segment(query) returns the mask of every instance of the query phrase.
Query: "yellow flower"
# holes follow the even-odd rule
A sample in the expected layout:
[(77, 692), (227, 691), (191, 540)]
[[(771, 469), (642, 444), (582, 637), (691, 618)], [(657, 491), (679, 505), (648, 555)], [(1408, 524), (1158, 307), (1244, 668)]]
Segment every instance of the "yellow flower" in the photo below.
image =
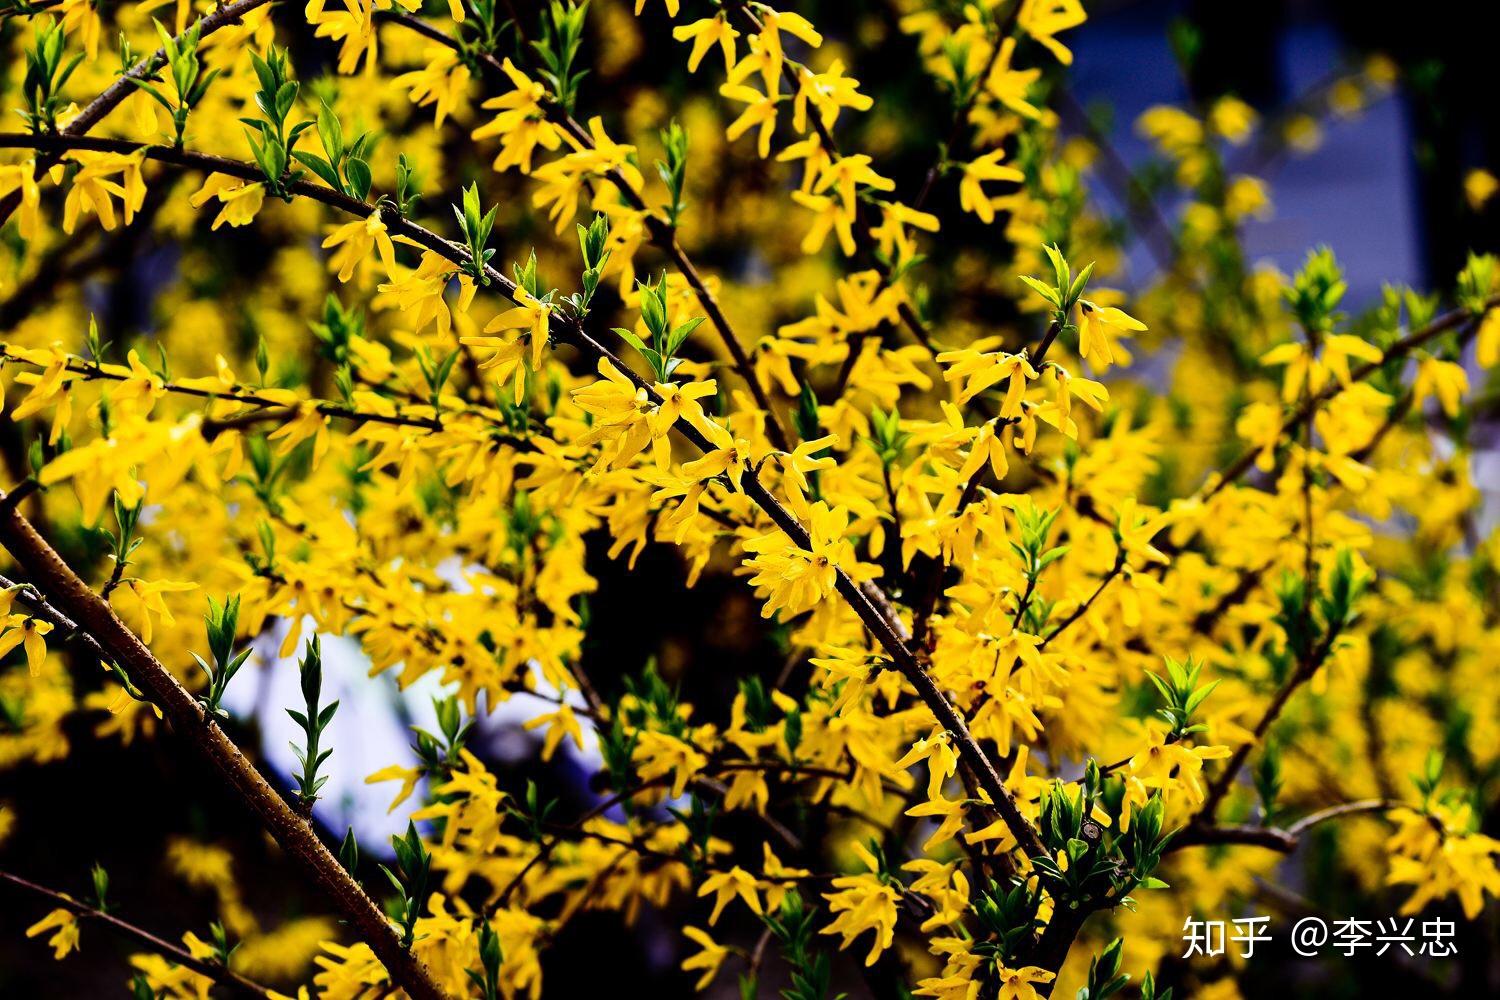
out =
[(959, 188), (960, 205), (963, 210), (975, 214), (984, 224), (994, 222), (997, 199), (990, 198), (982, 186), (991, 181), (1023, 182), (1026, 176), (1017, 168), (1000, 165), (1006, 154), (1002, 147), (963, 165)]
[(857, 249), (853, 234), (854, 216), (846, 212), (841, 202), (832, 197), (794, 190), (791, 195), (792, 199), (815, 213), (812, 225), (801, 244), (801, 251), (805, 254), (814, 254), (820, 251), (830, 231), (836, 233), (841, 249), (846, 256), (853, 256)]
[(124, 224), (129, 225), (145, 200), (146, 190), (141, 172), (144, 153), (123, 154), (115, 153), (91, 153), (72, 151), (67, 156), (83, 165), (74, 176), (64, 206), (63, 230), (72, 233), (81, 214), (90, 210), (98, 216), (102, 229), (114, 230), (117, 220), (113, 199), (120, 198)]
[(153, 637), (155, 623), (160, 622), (170, 626), (176, 621), (164, 599), (163, 594), (188, 592), (197, 589), (197, 585), (191, 582), (163, 580), (147, 581), (132, 577), (111, 594), (112, 600), (120, 600), (124, 606), (119, 615), (128, 621), (140, 621), (137, 629), (143, 642), (150, 643)]
[(422, 777), (422, 772), (419, 768), (390, 765), (371, 774), (365, 778), (365, 785), (397, 780), (403, 783), (388, 810), (392, 812), (414, 792)]
[(1258, 117), (1254, 109), (1240, 99), (1227, 95), (1217, 100), (1209, 111), (1207, 121), (1213, 131), (1235, 145), (1241, 145), (1247, 140), (1257, 121)]
[(794, 36), (813, 48), (821, 46), (822, 37), (812, 24), (798, 13), (777, 11), (761, 7), (762, 30), (757, 35), (766, 57), (762, 73), (768, 92), (779, 86), (784, 63), (784, 49), (781, 35), (782, 31)]
[(823, 896), (829, 903), (829, 910), (838, 916), (819, 933), (843, 935), (839, 950), (846, 948), (860, 935), (867, 931), (872, 933), (871, 947), (864, 964), (869, 967), (877, 961), (881, 953), (892, 945), (897, 917), (897, 894), (895, 889), (881, 880), (878, 874), (878, 862), (862, 844), (854, 843), (852, 848), (869, 870), (866, 874), (836, 877), (831, 884), (837, 891)]
[(357, 269), (369, 261), (371, 250), (376, 250), (388, 276), (395, 273), (394, 246), (378, 209), (366, 218), (335, 227), (320, 245), (325, 249), (340, 248), (329, 260), (329, 268), (336, 271), (340, 282), (348, 282)]
[[(447, 339), (452, 331), (454, 306), (461, 314), (467, 311), (477, 291), (472, 276), (462, 272), (448, 258), (430, 250), (424, 250), (418, 268), (379, 285), (377, 290), (391, 297), (404, 315), (409, 313), (412, 333), (420, 333), (435, 323), (439, 338)], [(455, 305), (451, 308), (446, 297), (449, 286), (456, 278), (459, 289)], [(404, 237), (397, 237), (403, 242), (407, 242)]]
[(842, 156), (826, 165), (814, 186), (814, 193), (821, 193), (831, 188), (839, 197), (844, 213), (851, 218), (855, 217), (857, 189), (861, 185), (881, 191), (890, 191), (894, 189), (894, 182), (876, 173), (871, 167), (871, 157), (861, 154)]
[(7, 198), (18, 191), (20, 195), (19, 214), (19, 230), (22, 237), (27, 240), (35, 239), (40, 225), (40, 190), (36, 180), (36, 170), (34, 161), (10, 165), (0, 165), (0, 199)]
[(1480, 212), (1500, 188), (1500, 182), (1490, 171), (1483, 169), (1474, 169), (1466, 175), (1463, 183), (1465, 196), (1472, 210), (1476, 212)]
[(209, 174), (200, 190), (189, 198), (189, 202), (194, 208), (198, 208), (211, 198), (217, 198), (223, 205), (211, 226), (211, 230), (216, 230), (226, 222), (232, 227), (240, 227), (250, 223), (263, 205), (265, 185), (260, 182), (252, 182), (216, 172)]
[(1191, 747), (1181, 742), (1168, 742), (1165, 733), (1153, 729), (1150, 744), (1129, 761), (1129, 777), (1139, 780), (1143, 786), (1162, 790), (1181, 789), (1186, 792), (1189, 801), (1195, 804), (1202, 802), (1205, 792), (1199, 780), (1205, 760), (1225, 758), (1231, 756), (1228, 746)]
[(502, 137), (501, 150), (493, 164), (493, 170), (502, 171), (514, 166), (524, 173), (531, 173), (535, 151), (538, 146), (550, 150), (557, 150), (561, 143), (561, 133), (549, 120), (541, 103), (547, 96), (546, 88), (528, 77), (507, 57), (501, 67), (516, 88), (506, 94), (487, 100), (480, 106), (484, 109), (500, 111), (490, 123), (473, 130), (470, 137), (477, 141), (496, 136)]
[(98, 50), (102, 27), (102, 22), (93, 0), (63, 0), (58, 9), (62, 12), (61, 28), (65, 34), (72, 35), (76, 32), (80, 36), (83, 47), (91, 62), (98, 58)]
[(719, 88), (722, 96), (746, 104), (745, 110), (726, 128), (726, 136), (732, 142), (753, 128), (758, 128), (758, 153), (761, 158), (769, 157), (771, 139), (776, 125), (776, 107), (779, 97), (765, 94), (747, 85), (726, 83)]
[(1039, 119), (1042, 113), (1026, 99), (1029, 90), (1041, 76), (1041, 69), (1017, 70), (1011, 66), (1017, 44), (1015, 36), (1007, 36), (1003, 41), (985, 85), (985, 90), (1011, 110), (1029, 119)]
[(1093, 380), (1073, 376), (1060, 365), (1051, 362), (1047, 367), (1051, 368), (1057, 383), (1057, 392), (1055, 400), (1057, 423), (1060, 429), (1070, 437), (1077, 438), (1077, 427), (1071, 419), (1071, 399), (1077, 398), (1096, 411), (1102, 412), (1104, 403), (1109, 399), (1108, 390), (1103, 384)]
[(548, 727), (540, 757), (545, 761), (549, 761), (564, 738), (571, 739), (577, 749), (583, 749), (583, 733), (576, 716), (571, 706), (563, 704), (554, 712), (536, 716), (526, 721), (522, 727), (529, 730)]
[(515, 291), (516, 307), (496, 316), (484, 328), (485, 335), (514, 329), (525, 331), (530, 350), (529, 364), (532, 370), (540, 371), (541, 359), (549, 338), (549, 326), (552, 306), (534, 298), (522, 288)]
[(937, 729), (931, 735), (918, 740), (894, 766), (903, 771), (919, 761), (925, 761), (929, 770), (928, 799), (939, 799), (943, 782), (957, 772), (958, 756), (952, 745), (949, 733)]
[(829, 507), (823, 500), (810, 505), (806, 525), (810, 538), (810, 549), (799, 548), (779, 528), (745, 541), (744, 548), (754, 555), (744, 563), (746, 568), (755, 572), (749, 582), (768, 593), (762, 615), (769, 618), (780, 609), (793, 616), (811, 609), (834, 591), (840, 567), (859, 575), (865, 571), (854, 560), (853, 546), (845, 536), (850, 515), (845, 507)]
[[(679, 12), (680, 6), (680, 0), (664, 0), (665, 5), (668, 15), (675, 18)], [(635, 13), (638, 17), (643, 11), (647, 0), (635, 0)]]
[(750, 445), (743, 439), (734, 437), (727, 431), (709, 423), (705, 429), (709, 431), (710, 440), (716, 447), (699, 458), (682, 466), (683, 474), (693, 480), (707, 480), (723, 475), (739, 490), (743, 476), (749, 467), (750, 457)]
[(286, 455), (304, 441), (311, 439), (314, 443), (310, 459), (314, 466), (320, 464), (329, 447), (328, 419), (313, 402), (307, 401), (298, 405), (295, 410), (295, 417), (270, 434), (266, 440), (280, 442), (277, 455)]
[(683, 740), (666, 733), (645, 730), (640, 735), (631, 759), (639, 766), (638, 776), (644, 782), (652, 782), (670, 775), (671, 797), (676, 798), (683, 794), (689, 781), (709, 765), (707, 756)]
[(80, 930), (76, 916), (69, 910), (62, 908), (56, 908), (51, 911), (41, 920), (30, 926), (26, 931), (27, 938), (38, 936), (50, 930), (56, 931), (47, 943), (54, 949), (54, 960), (62, 960), (69, 952), (79, 950)]
[(757, 885), (755, 878), (737, 866), (728, 871), (708, 875), (697, 892), (699, 898), (715, 894), (715, 904), (709, 919), (710, 926), (716, 923), (725, 905), (736, 896), (742, 899), (752, 912), (759, 917), (763, 912), (761, 903), (756, 891)]
[(378, 33), (375, 19), (376, 5), (372, 0), (343, 0), (344, 11), (328, 12), (324, 10), (324, 0), (309, 0), (304, 11), (304, 16), (308, 24), (315, 26), (315, 37), (328, 38), (342, 43), (337, 63), (338, 73), (352, 74), (364, 56), (366, 73), (374, 74), (378, 53)]
[(1081, 0), (1023, 0), (1018, 22), (1019, 27), (1043, 45), (1064, 65), (1072, 65), (1072, 52), (1056, 40), (1054, 35), (1085, 23), (1086, 14)]
[(1100, 307), (1087, 300), (1079, 299), (1079, 354), (1096, 369), (1102, 369), (1114, 363), (1115, 340), (1127, 332), (1138, 332), (1147, 330), (1147, 326), (1116, 307)]
[[(701, 991), (714, 979), (723, 963), (730, 953), (729, 949), (714, 942), (707, 933), (691, 925), (683, 926), (683, 934), (698, 944), (702, 950), (683, 961), (679, 967), (685, 971), (704, 970), (702, 974), (694, 985), (694, 990)], [(638, 4), (645, 1), (638, 0)]]
[(825, 71), (815, 74), (805, 68), (800, 72), (798, 86), (794, 99), (793, 128), (800, 133), (806, 130), (806, 114), (809, 103), (816, 109), (824, 127), (831, 129), (836, 122), (841, 108), (848, 107), (858, 111), (868, 111), (873, 105), (873, 99), (857, 92), (858, 81), (844, 75), (844, 63), (836, 58)]
[(1001, 968), (998, 973), (999, 990), (997, 1000), (1041, 1000), (1041, 994), (1034, 988), (1035, 984), (1046, 984), (1055, 980), (1055, 974), (1035, 966), (1028, 966), (1020, 969)]
[(1429, 397), (1436, 396), (1444, 413), (1451, 418), (1457, 416), (1461, 406), (1461, 397), (1470, 390), (1467, 374), (1461, 365), (1422, 354), (1419, 358), (1416, 375), (1412, 388), (1414, 395), (1414, 404), (1419, 407)]
[(1484, 910), (1485, 897), (1500, 897), (1500, 841), (1476, 831), (1470, 804), (1449, 804), (1438, 801), (1421, 810), (1403, 806), (1393, 814), (1398, 828), (1385, 844), (1391, 856), (1387, 884), (1412, 884), (1413, 894), (1400, 909), (1403, 914), (1420, 913), (1431, 901), (1456, 894), (1467, 919), (1476, 920)]
[(1003, 379), (1008, 379), (1006, 396), (1001, 406), (1000, 417), (1007, 418), (1018, 416), (1028, 381), (1038, 378), (1038, 373), (1027, 360), (1025, 353), (1011, 354), (1004, 352), (981, 353), (970, 349), (940, 353), (937, 358), (939, 363), (948, 366), (944, 373), (945, 381), (966, 380), (957, 402), (961, 405)]
[(592, 429), (579, 440), (578, 444), (586, 446), (602, 441), (612, 442), (615, 449), (601, 452), (597, 466), (607, 467), (626, 463), (646, 447), (653, 437), (650, 417), (657, 409), (646, 390), (617, 369), (606, 357), (598, 362), (598, 371), (604, 377), (588, 386), (573, 390), (572, 399), (578, 406), (595, 417)]
[[(392, 85), (409, 88), (411, 98), (419, 106), (435, 105), (435, 125), (440, 127), (447, 116), (465, 99), (471, 80), (471, 71), (461, 62), (457, 51), (445, 46), (429, 48), (426, 54), (429, 61), (424, 68), (398, 75), (392, 79)], [(462, 9), (457, 0), (450, 0), (456, 13), (455, 20), (462, 21)]]
[(31, 676), (35, 677), (39, 675), (46, 656), (46, 645), (44, 639), (54, 628), (50, 623), (27, 616), (9, 616), (5, 625), (5, 631), (0, 634), (0, 656), (6, 655), (19, 645), (23, 647)]
[(713, 17), (704, 18), (687, 25), (678, 26), (673, 29), (673, 39), (680, 41), (692, 40), (693, 45), (688, 61), (689, 72), (695, 72), (706, 54), (717, 44), (723, 52), (726, 73), (734, 68), (736, 57), (735, 39), (741, 34), (729, 25), (726, 15), (722, 12)]

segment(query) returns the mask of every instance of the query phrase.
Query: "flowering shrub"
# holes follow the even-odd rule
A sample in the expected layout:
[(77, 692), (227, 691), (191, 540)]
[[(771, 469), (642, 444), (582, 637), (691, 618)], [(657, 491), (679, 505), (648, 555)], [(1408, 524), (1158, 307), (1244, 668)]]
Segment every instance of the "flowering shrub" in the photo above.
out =
[[(1242, 101), (1150, 110), (1140, 121), (1180, 210), (1167, 217), (1131, 177), (1132, 219), (1162, 268), (1127, 299), (1121, 234), (1093, 194), (1114, 177), (1096, 129), (1062, 129), (1079, 0), (910, 1), (830, 19), (853, 28), (835, 37), (810, 16), (742, 0), (306, 4), (8, 2), (1, 173), (5, 469), (0, 762), (17, 769), (68, 756), (77, 741), (152, 741), (194, 759), (254, 816), (321, 905), (316, 915), (255, 913), (241, 898), (232, 852), (200, 840), (173, 840), (169, 868), (216, 899), (219, 922), (169, 941), (139, 929), (150, 901), (110, 897), (103, 867), (88, 894), (34, 883), (15, 856), (0, 877), (39, 911), (31, 930), (66, 962), (96, 934), (128, 937), (135, 996), (541, 997), (548, 949), (582, 911), (631, 925), (658, 909), (680, 921), (677, 961), (697, 982), (813, 1000), (851, 989), (939, 998), (1235, 996), (1240, 962), (1183, 963), (1184, 928), (1265, 908), (1480, 921), (1500, 889), (1495, 773), (1500, 765), (1496, 536), (1479, 529), (1469, 372), (1500, 362), (1496, 260), (1475, 255), (1444, 295), (1391, 287), (1376, 307), (1347, 316), (1340, 265), (1320, 248), (1290, 277), (1248, 262), (1239, 235), (1270, 203), (1263, 181), (1235, 170), (1236, 147), (1313, 142), (1311, 119), (1264, 122)], [(355, 762), (413, 815), (392, 845), (364, 844), (319, 820), (340, 704), (327, 689), (329, 636), (356, 639), (374, 675), (441, 682), (436, 728)], [(632, 631), (650, 637), (672, 624), (671, 594), (603, 594), (600, 563), (635, 564), (648, 549), (670, 553), (680, 583), (758, 605), (757, 666), (690, 704), (680, 681), (722, 669), (709, 655), (620, 663), (600, 602), (629, 601)], [(267, 779), (226, 699), (247, 670), (298, 671), (296, 770)], [(87, 275), (119, 265), (140, 232), (171, 251), (139, 289), (138, 314), (91, 315)], [(540, 757), (518, 773), (489, 756), (474, 727), (512, 696), (528, 706)], [(535, 780), (561, 752), (594, 761), (590, 803), (561, 802)], [(1345, 114), (1393, 82), (1379, 60), (1329, 90)], [(883, 72), (874, 48), (916, 53), (918, 74)], [(48, 820), (6, 807), (3, 828)]]

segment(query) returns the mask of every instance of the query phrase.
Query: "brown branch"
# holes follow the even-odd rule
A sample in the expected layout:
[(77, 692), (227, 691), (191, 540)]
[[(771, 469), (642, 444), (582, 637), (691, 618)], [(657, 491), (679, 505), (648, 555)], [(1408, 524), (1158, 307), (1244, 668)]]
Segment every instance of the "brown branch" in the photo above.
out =
[(269, 990), (221, 965), (196, 958), (190, 952), (159, 937), (138, 926), (100, 909), (6, 871), (0, 870), (0, 881), (26, 891), (72, 913), (78, 917), (102, 924), (114, 931), (141, 944), (174, 963), (210, 979), (232, 996), (270, 1000), (274, 995)]
[(1238, 747), (1223, 770), (1210, 785), (1205, 800), (1192, 820), (1192, 824), (1200, 824), (1206, 820), (1211, 821), (1218, 805), (1233, 784), (1254, 746), (1259, 744), (1295, 692), (1314, 676), (1331, 651), (1333, 645), (1340, 633), (1338, 629), (1330, 629), (1328, 635), (1300, 663), (1286, 683), (1278, 690), (1253, 731), (1252, 738)]
[(1296, 849), (1307, 831), (1326, 822), (1347, 816), (1384, 811), (1401, 806), (1400, 802), (1382, 798), (1346, 802), (1311, 813), (1286, 828), (1258, 826), (1188, 826), (1177, 833), (1167, 848), (1168, 854), (1187, 847), (1223, 845), (1241, 845), (1258, 846), (1283, 853), (1290, 853)]
[(1189, 825), (1174, 836), (1167, 850), (1171, 851), (1196, 846), (1225, 845), (1241, 845), (1258, 846), (1289, 854), (1297, 845), (1296, 837), (1289, 832), (1271, 827), (1246, 826), (1214, 826), (1210, 827)]
[(87, 633), (164, 715), (176, 733), (233, 788), (243, 802), (256, 814), (269, 834), (324, 894), (381, 961), (395, 982), (417, 1000), (441, 1000), (445, 995), (422, 963), (402, 943), (384, 914), (323, 844), (309, 824), (292, 810), (195, 699), (135, 635), (18, 512), (12, 509), (0, 525), (0, 541), (30, 576), (34, 586)]
[(1327, 821), (1349, 815), (1370, 812), (1377, 812), (1399, 807), (1401, 803), (1387, 799), (1379, 798), (1353, 801), (1329, 807), (1306, 816), (1289, 826), (1286, 832), (1295, 839), (1310, 829)]

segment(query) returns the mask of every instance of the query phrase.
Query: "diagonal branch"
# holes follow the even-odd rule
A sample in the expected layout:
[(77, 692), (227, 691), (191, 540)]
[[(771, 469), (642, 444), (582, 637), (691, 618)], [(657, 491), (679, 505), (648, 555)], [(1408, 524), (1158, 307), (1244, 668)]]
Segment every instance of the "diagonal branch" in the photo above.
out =
[(108, 912), (6, 871), (0, 870), (0, 881), (35, 895), (79, 917), (103, 924), (112, 930), (145, 946), (173, 963), (210, 979), (230, 996), (263, 1000), (271, 1000), (276, 995), (264, 987), (234, 972), (225, 966), (196, 958), (186, 950)]
[(177, 734), (234, 789), (243, 802), (257, 815), (269, 834), (323, 892), (384, 965), (394, 981), (418, 1000), (441, 1000), (446, 996), (423, 964), (403, 946), (384, 914), (323, 844), (306, 820), (296, 814), (183, 686), (113, 611), (62, 559), (17, 510), (11, 508), (0, 522), (0, 541), (29, 575), (33, 586), (45, 594), (61, 614), (75, 621), (166, 717)]

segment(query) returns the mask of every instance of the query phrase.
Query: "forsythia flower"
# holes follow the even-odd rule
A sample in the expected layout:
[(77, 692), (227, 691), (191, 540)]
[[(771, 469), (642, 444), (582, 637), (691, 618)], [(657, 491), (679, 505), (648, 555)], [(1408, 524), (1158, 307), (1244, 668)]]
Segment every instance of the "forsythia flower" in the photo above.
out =
[(1029, 381), (1038, 378), (1038, 373), (1031, 365), (1024, 354), (1009, 354), (1004, 352), (982, 353), (970, 350), (941, 353), (936, 360), (947, 367), (944, 374), (945, 381), (964, 380), (963, 388), (957, 401), (960, 405), (1002, 380), (1008, 380), (1006, 395), (999, 411), (1002, 418), (1014, 417), (1020, 413), (1020, 404)]
[[(465, 99), (471, 79), (470, 69), (460, 61), (458, 52), (448, 47), (436, 47), (428, 51), (429, 62), (424, 68), (396, 76), (392, 81), (393, 85), (407, 87), (413, 100), (420, 106), (435, 105), (435, 125), (440, 127), (445, 119)], [(462, 21), (462, 8), (455, 5), (455, 20)]]
[(838, 916), (819, 933), (842, 935), (841, 950), (847, 947), (861, 934), (869, 930), (874, 936), (864, 964), (871, 967), (883, 951), (892, 946), (897, 916), (897, 892), (880, 879), (878, 862), (863, 845), (855, 843), (853, 849), (870, 871), (864, 874), (835, 878), (831, 884), (837, 891), (823, 896), (829, 903), (829, 910)]
[(69, 952), (79, 950), (80, 930), (77, 918), (71, 911), (63, 908), (56, 908), (51, 911), (41, 920), (30, 926), (26, 931), (27, 938), (35, 937), (50, 931), (55, 931), (48, 943), (54, 950), (54, 958), (61, 961)]
[(378, 251), (380, 259), (388, 274), (395, 270), (394, 246), (378, 209), (362, 221), (351, 222), (334, 228), (321, 244), (324, 249), (340, 248), (329, 260), (329, 267), (337, 272), (339, 282), (347, 282), (353, 277), (355, 270), (367, 261), (372, 249)]
[(781, 32), (793, 35), (814, 49), (821, 45), (822, 37), (812, 24), (799, 14), (762, 8), (761, 21), (762, 29), (757, 36), (767, 57), (762, 72), (767, 91), (774, 91), (779, 85), (785, 58)]
[(1020, 969), (1001, 968), (998, 973), (999, 989), (997, 1000), (1041, 1000), (1041, 994), (1034, 988), (1036, 984), (1050, 984), (1055, 978), (1055, 974), (1034, 966), (1028, 966)]
[(775, 130), (777, 97), (773, 94), (764, 94), (747, 85), (725, 83), (719, 90), (724, 97), (746, 104), (745, 110), (726, 129), (726, 137), (733, 142), (752, 128), (759, 128), (757, 144), (758, 154), (763, 158), (769, 157), (771, 138)]
[(477, 141), (497, 136), (502, 137), (501, 150), (492, 166), (497, 172), (518, 166), (523, 173), (530, 173), (537, 146), (555, 151), (561, 144), (561, 136), (557, 128), (547, 120), (541, 101), (547, 97), (547, 88), (528, 77), (507, 58), (501, 67), (514, 86), (511, 92), (482, 102), (482, 109), (500, 111), (490, 123), (472, 131), (471, 138)]
[(31, 240), (36, 237), (40, 224), (40, 190), (36, 180), (36, 170), (34, 160), (12, 165), (0, 165), (0, 199), (8, 198), (13, 194), (19, 194), (19, 232), (24, 239)]
[(223, 205), (210, 228), (216, 230), (226, 222), (232, 227), (241, 227), (249, 224), (261, 208), (264, 200), (265, 185), (260, 182), (247, 182), (242, 179), (214, 172), (207, 177), (199, 191), (189, 199), (189, 203), (196, 209), (212, 198), (217, 198)]
[(1450, 417), (1456, 417), (1459, 411), (1462, 397), (1469, 389), (1467, 374), (1461, 365), (1424, 355), (1419, 361), (1413, 387), (1415, 405), (1419, 406), (1429, 397), (1436, 396), (1444, 413)]
[(685, 971), (704, 970), (694, 986), (695, 991), (701, 991), (714, 979), (723, 963), (730, 953), (728, 948), (717, 944), (707, 933), (698, 928), (689, 925), (683, 927), (683, 933), (699, 945), (702, 951), (684, 960), (679, 967)]
[(670, 793), (675, 799), (683, 794), (689, 781), (708, 764), (708, 758), (688, 743), (667, 733), (650, 731), (642, 733), (632, 758), (639, 766), (638, 774), (642, 781), (650, 782), (671, 775)]
[(7, 654), (19, 645), (23, 647), (30, 672), (33, 677), (38, 675), (44, 662), (46, 654), (45, 636), (53, 630), (53, 626), (49, 623), (27, 616), (18, 616), (12, 615), (7, 617), (4, 626), (4, 632), (0, 634), (0, 656)]
[(983, 184), (993, 181), (1023, 182), (1026, 176), (1017, 168), (1000, 165), (1005, 153), (1003, 149), (997, 149), (963, 165), (959, 189), (960, 205), (963, 210), (975, 214), (984, 224), (994, 222), (996, 201), (985, 192)]
[(1086, 19), (1086, 14), (1081, 0), (1023, 0), (1018, 20), (1019, 27), (1043, 45), (1064, 65), (1072, 65), (1072, 52), (1054, 38), (1058, 33), (1083, 24)]
[(722, 49), (726, 73), (734, 68), (736, 57), (735, 39), (741, 34), (729, 25), (726, 15), (721, 13), (713, 17), (704, 18), (687, 25), (678, 26), (673, 29), (673, 38), (679, 41), (692, 41), (693, 45), (688, 61), (689, 72), (696, 72), (704, 56), (717, 44)]
[[(64, 206), (63, 231), (72, 233), (81, 214), (90, 211), (97, 215), (103, 229), (112, 230), (118, 225), (113, 199), (120, 198), (124, 224), (129, 225), (145, 201), (146, 190), (141, 171), (144, 154), (86, 153), (74, 151), (68, 154), (69, 159), (78, 161), (83, 166), (73, 177)], [(118, 180), (108, 179), (118, 175)]]
[(712, 874), (706, 878), (696, 894), (700, 897), (715, 895), (715, 903), (709, 918), (709, 925), (715, 925), (726, 903), (736, 897), (740, 898), (752, 912), (758, 916), (764, 911), (756, 891), (756, 879), (739, 867), (734, 867), (728, 871)]
[(854, 559), (853, 547), (845, 536), (849, 520), (848, 511), (841, 507), (832, 508), (819, 500), (810, 506), (805, 523), (809, 536), (810, 549), (800, 548), (779, 530), (747, 540), (743, 547), (754, 555), (744, 563), (746, 568), (755, 572), (750, 581), (752, 585), (768, 591), (762, 613), (767, 618), (780, 611), (790, 616), (810, 609), (833, 592), (840, 568), (858, 574), (860, 570)]
[(1079, 354), (1097, 369), (1102, 369), (1114, 363), (1115, 339), (1127, 332), (1139, 332), (1147, 329), (1146, 325), (1117, 308), (1097, 306), (1086, 300), (1079, 300)]

